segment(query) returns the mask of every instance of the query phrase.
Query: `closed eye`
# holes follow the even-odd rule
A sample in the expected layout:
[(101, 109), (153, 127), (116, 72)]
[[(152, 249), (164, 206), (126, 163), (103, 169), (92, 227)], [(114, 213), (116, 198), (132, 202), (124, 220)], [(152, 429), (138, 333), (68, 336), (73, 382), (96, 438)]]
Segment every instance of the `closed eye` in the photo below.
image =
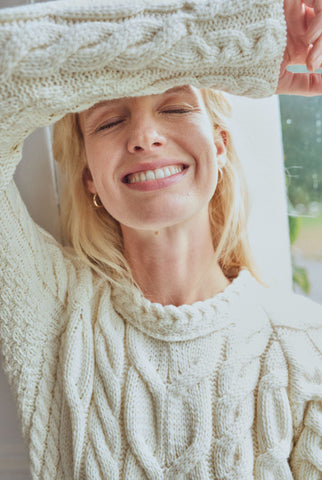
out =
[(121, 119), (119, 120), (107, 123), (105, 123), (97, 128), (96, 131), (97, 132), (99, 132), (103, 130), (110, 129), (119, 124), (123, 122), (123, 120)]
[(163, 110), (162, 113), (175, 113), (179, 114), (188, 113), (192, 110), (180, 108), (173, 108), (175, 109), (171, 109)]

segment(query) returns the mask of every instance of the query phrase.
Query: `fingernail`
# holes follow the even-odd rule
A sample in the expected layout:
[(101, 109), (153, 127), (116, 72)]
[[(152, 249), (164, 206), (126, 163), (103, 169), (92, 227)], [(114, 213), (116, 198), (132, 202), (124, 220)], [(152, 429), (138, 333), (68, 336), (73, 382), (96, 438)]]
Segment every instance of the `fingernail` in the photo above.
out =
[(312, 61), (312, 71), (314, 72), (320, 68), (322, 61), (322, 55), (317, 58), (313, 60)]
[(322, 56), (320, 57), (319, 57), (317, 61), (314, 64), (314, 72), (318, 70), (320, 68), (322, 61)]

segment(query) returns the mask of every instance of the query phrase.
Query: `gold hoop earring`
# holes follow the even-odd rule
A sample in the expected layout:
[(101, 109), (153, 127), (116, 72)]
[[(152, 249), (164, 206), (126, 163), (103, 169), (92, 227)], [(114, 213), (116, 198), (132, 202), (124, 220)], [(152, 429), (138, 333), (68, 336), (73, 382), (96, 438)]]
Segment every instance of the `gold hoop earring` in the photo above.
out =
[(103, 205), (97, 193), (95, 193), (94, 195), (93, 193), (92, 200), (93, 204), (95, 207), (96, 208), (102, 208), (103, 206)]

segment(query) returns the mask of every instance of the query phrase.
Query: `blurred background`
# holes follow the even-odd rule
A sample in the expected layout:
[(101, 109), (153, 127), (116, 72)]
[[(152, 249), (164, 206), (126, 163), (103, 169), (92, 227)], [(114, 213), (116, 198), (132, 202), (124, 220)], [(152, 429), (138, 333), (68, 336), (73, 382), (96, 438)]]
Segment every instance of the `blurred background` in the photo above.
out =
[(322, 304), (322, 290), (321, 286), (322, 276), (322, 161), (321, 157), (322, 149), (322, 97), (307, 98), (292, 96), (280, 96), (280, 104), (284, 157), (284, 163), (288, 200), (288, 206), (294, 289), (298, 292), (303, 292), (315, 300)]

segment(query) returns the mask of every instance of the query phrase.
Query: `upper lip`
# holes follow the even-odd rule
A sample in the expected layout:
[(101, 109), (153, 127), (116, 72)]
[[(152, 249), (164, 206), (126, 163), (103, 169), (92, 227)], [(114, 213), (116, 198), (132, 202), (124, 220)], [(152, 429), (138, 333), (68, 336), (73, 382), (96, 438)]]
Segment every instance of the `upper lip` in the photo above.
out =
[(177, 165), (182, 165), (187, 168), (188, 164), (184, 162), (179, 160), (169, 159), (158, 159), (158, 160), (147, 162), (142, 163), (138, 163), (129, 168), (122, 176), (122, 180), (123, 182), (126, 178), (128, 176), (135, 173), (151, 170), (155, 170), (159, 168), (163, 168), (168, 166)]

